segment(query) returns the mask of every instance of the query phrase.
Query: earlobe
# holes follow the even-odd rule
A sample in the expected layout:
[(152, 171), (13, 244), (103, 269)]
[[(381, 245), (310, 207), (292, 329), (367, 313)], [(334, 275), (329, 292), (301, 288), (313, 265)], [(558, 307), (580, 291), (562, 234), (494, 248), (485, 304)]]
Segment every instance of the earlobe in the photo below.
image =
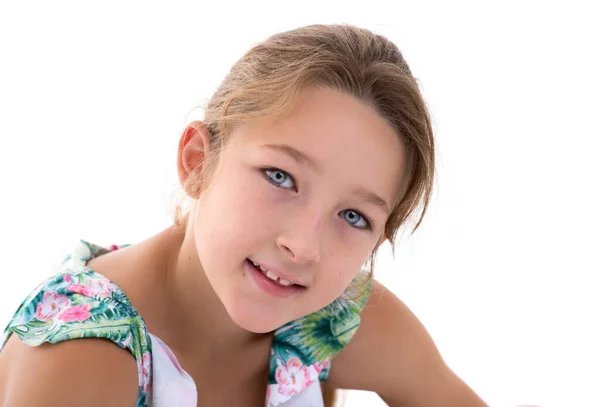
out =
[[(200, 121), (194, 121), (186, 126), (180, 138), (179, 142), (177, 158), (177, 164), (178, 176), (181, 184), (184, 188), (186, 193), (191, 196), (196, 195), (194, 191), (188, 191), (190, 185), (192, 184), (189, 179), (190, 176), (199, 176), (201, 170), (210, 147), (210, 135), (208, 130), (204, 123)], [(190, 188), (195, 190), (198, 188)]]

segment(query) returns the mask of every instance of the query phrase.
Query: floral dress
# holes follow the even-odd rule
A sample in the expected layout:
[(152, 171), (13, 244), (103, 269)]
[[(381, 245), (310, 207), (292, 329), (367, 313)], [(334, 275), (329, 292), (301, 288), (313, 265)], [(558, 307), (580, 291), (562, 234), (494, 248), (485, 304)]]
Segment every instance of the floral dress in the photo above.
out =
[[(105, 338), (131, 353), (137, 362), (138, 380), (138, 394), (137, 407), (196, 407), (197, 395), (194, 381), (183, 369), (168, 346), (157, 337), (148, 332), (144, 321), (122, 290), (109, 280), (85, 265), (93, 258), (125, 246), (102, 247), (81, 240), (74, 251), (62, 263), (57, 273), (38, 286), (19, 307), (0, 339), (0, 351), (10, 336), (14, 334), (27, 345), (36, 346), (46, 342), (53, 343), (80, 338)], [(290, 322), (275, 331), (271, 351), (266, 407), (324, 406), (319, 382), (327, 379), (332, 358), (350, 341), (360, 324), (360, 315), (370, 291), (371, 285), (365, 282), (365, 273), (360, 273), (352, 287), (362, 287), (346, 299), (339, 298), (319, 311)]]

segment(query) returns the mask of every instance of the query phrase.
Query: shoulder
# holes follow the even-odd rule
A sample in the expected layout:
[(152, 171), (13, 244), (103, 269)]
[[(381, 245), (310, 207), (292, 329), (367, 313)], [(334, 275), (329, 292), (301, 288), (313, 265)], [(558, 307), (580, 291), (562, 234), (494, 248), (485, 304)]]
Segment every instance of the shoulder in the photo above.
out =
[(91, 270), (81, 269), (56, 274), (41, 284), (21, 304), (8, 324), (5, 335), (14, 334), (26, 344), (32, 346), (38, 346), (46, 342), (56, 343), (72, 339), (95, 337), (108, 339), (123, 348), (138, 351), (150, 347), (149, 339), (144, 322), (123, 292), (109, 280)]
[(0, 400), (4, 400), (0, 405), (13, 407), (37, 405), (54, 406), (134, 406), (138, 397), (138, 377), (136, 363), (128, 352), (107, 341), (99, 339), (83, 339), (31, 347), (19, 341), (16, 336), (11, 336), (0, 354)]
[[(144, 321), (121, 290), (105, 277), (84, 267), (73, 266), (53, 276), (38, 286), (25, 300), (18, 309), (9, 323), (0, 342), (0, 369), (6, 369), (10, 363), (11, 374), (7, 387), (12, 383), (22, 385), (22, 379), (15, 379), (14, 369), (37, 388), (45, 389), (49, 386), (56, 384), (64, 390), (66, 382), (68, 388), (84, 389), (96, 382), (95, 387), (106, 391), (106, 387), (97, 383), (104, 383), (106, 375), (114, 374), (108, 379), (112, 393), (121, 384), (139, 395), (138, 405), (145, 405), (145, 398), (151, 382), (151, 343)], [(121, 372), (129, 376), (123, 383)], [(29, 365), (21, 363), (21, 357), (28, 361)], [(80, 380), (91, 380), (88, 384), (81, 384)], [(130, 375), (133, 379), (133, 386), (129, 386)], [(19, 363), (8, 361), (18, 357)], [(27, 366), (36, 371), (27, 373)], [(61, 387), (59, 379), (66, 381)], [(132, 376), (127, 373), (132, 368)], [(22, 356), (10, 356), (15, 353)]]
[[(332, 364), (330, 375), (331, 385), (342, 388), (353, 388), (386, 392), (385, 385), (379, 379), (382, 369), (394, 368), (394, 375), (398, 375), (403, 382), (411, 381), (410, 376), (414, 376), (424, 361), (428, 359), (435, 364), (441, 364), (441, 358), (432, 340), (418, 319), (400, 299), (379, 283), (375, 281), (369, 298), (361, 316), (361, 323), (352, 340), (337, 356)], [(355, 369), (354, 366), (361, 366), (361, 369)], [(357, 374), (345, 374), (350, 371)]]
[(358, 389), (377, 392), (389, 405), (426, 406), (437, 405), (454, 406), (484, 406), (483, 402), (447, 367), (432, 339), (421, 322), (401, 300), (378, 282), (374, 282), (372, 292), (361, 315), (361, 323), (351, 342), (337, 355), (330, 369), (329, 386), (337, 388)]

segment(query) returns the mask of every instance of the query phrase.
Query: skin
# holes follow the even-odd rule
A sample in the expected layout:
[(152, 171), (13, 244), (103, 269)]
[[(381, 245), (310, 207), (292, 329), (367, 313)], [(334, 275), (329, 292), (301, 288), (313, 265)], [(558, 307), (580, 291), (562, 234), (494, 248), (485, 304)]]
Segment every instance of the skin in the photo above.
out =
[[(120, 286), (147, 322), (149, 331), (165, 340), (197, 385), (200, 405), (263, 405), (273, 330), (285, 323), (322, 308), (343, 293), (373, 250), (384, 241), (384, 225), (402, 180), (405, 158), (402, 142), (390, 125), (369, 107), (343, 93), (325, 89), (307, 88), (290, 114), (281, 118), (263, 118), (236, 127), (199, 197), (192, 188), (185, 192), (194, 198), (186, 231), (171, 227), (138, 244), (93, 259), (88, 265)], [(362, 317), (362, 323), (353, 341), (334, 359), (328, 384), (336, 388), (353, 388), (375, 391), (391, 406), (484, 406), (483, 402), (446, 367), (428, 333), (406, 306), (377, 282)], [(111, 396), (110, 405), (131, 405), (131, 389), (122, 384), (137, 380), (133, 358), (127, 359), (127, 353), (101, 340), (72, 341), (56, 346), (26, 347), (13, 337), (0, 355), (0, 405), (20, 406), (31, 405), (31, 397), (44, 397), (44, 405), (53, 405), (44, 394), (65, 379), (76, 385), (112, 376), (110, 396), (91, 388), (85, 397), (59, 398), (55, 405), (93, 406)], [(202, 122), (194, 122), (183, 132), (178, 149), (178, 173), (182, 186), (209, 153), (208, 133)], [(277, 270), (304, 287), (284, 298), (274, 296), (260, 289), (245, 264), (247, 258)], [(51, 374), (43, 375), (34, 369), (13, 369), (15, 360), (42, 361)], [(66, 363), (70, 351), (85, 363)], [(97, 358), (106, 362), (96, 369), (85, 368)], [(123, 382), (115, 381), (111, 371), (123, 371)], [(68, 375), (53, 374), (71, 368)], [(85, 341), (88, 349), (78, 349)]]
[[(259, 120), (239, 127), (228, 144), (208, 188), (200, 195), (191, 221), (196, 252), (207, 278), (235, 324), (251, 332), (262, 333), (271, 331), (285, 323), (320, 309), (342, 294), (381, 239), (386, 220), (397, 190), (404, 156), (400, 140), (388, 123), (357, 101), (343, 94), (331, 91), (313, 90), (303, 96), (293, 114), (283, 120)], [(282, 298), (266, 295), (241, 268), (247, 257), (274, 270), (279, 270), (306, 287), (291, 297)], [(307, 160), (295, 159), (281, 150), (267, 147), (272, 145), (288, 146), (306, 154)], [(362, 189), (379, 196), (386, 207), (377, 206), (355, 191)], [(204, 140), (198, 140), (197, 148), (207, 148)], [(264, 172), (270, 166), (284, 171)], [(353, 224), (343, 216), (352, 218)]]

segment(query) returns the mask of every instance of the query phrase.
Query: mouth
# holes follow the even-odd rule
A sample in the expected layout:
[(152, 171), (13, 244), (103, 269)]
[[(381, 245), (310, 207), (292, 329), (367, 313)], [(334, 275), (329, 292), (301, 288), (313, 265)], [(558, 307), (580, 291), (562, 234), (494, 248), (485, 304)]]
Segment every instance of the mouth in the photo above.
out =
[(288, 287), (292, 286), (305, 287), (297, 283), (293, 283), (278, 276), (277, 275), (261, 265), (249, 259), (246, 260), (253, 266), (265, 276), (276, 284), (277, 284), (283, 287)]
[(263, 266), (249, 259), (246, 259), (245, 263), (259, 287), (271, 294), (278, 296), (287, 296), (306, 289), (305, 286), (289, 281), (277, 275)]

